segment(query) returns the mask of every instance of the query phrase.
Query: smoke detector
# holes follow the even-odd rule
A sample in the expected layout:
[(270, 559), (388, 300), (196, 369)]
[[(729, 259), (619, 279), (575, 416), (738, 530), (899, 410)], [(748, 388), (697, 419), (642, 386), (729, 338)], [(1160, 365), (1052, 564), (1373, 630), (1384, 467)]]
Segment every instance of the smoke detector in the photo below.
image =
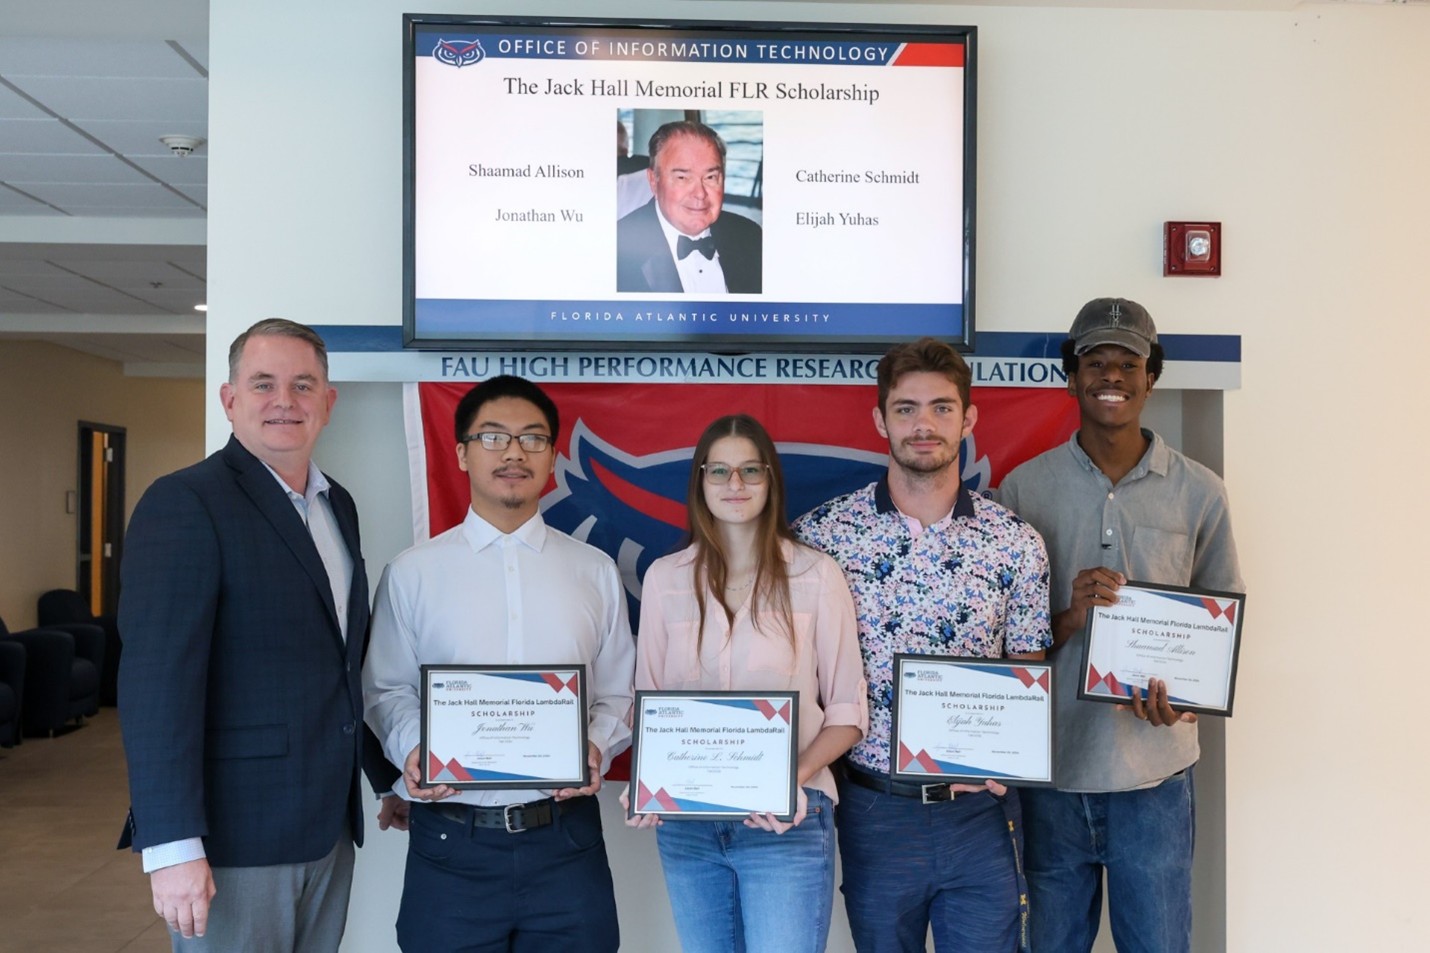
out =
[(174, 155), (180, 157), (186, 157), (192, 154), (195, 149), (204, 144), (205, 140), (202, 138), (183, 135), (166, 135), (160, 137), (159, 141), (169, 148)]

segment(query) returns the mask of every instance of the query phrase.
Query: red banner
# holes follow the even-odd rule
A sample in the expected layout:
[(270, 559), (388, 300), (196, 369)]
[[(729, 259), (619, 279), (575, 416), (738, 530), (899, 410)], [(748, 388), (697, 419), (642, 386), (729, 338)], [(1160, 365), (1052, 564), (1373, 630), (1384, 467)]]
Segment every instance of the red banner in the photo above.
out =
[[(557, 527), (569, 532), (589, 519), (622, 519), (621, 508), (601, 510), (600, 502), (613, 500), (665, 526), (682, 527), (690, 451), (704, 428), (714, 419), (728, 413), (749, 413), (762, 422), (780, 447), (790, 493), (792, 518), (825, 499), (869, 483), (884, 469), (887, 444), (873, 426), (874, 388), (837, 385), (728, 385), (551, 383), (544, 386), (562, 413), (557, 469), (543, 504), (549, 522), (554, 504), (570, 501), (576, 523)], [(1013, 466), (1065, 440), (1077, 426), (1077, 406), (1063, 390), (1042, 388), (974, 388), (973, 401), (979, 412), (978, 424), (964, 447), (963, 474), (971, 489), (982, 490), (995, 486)], [(418, 537), (439, 533), (461, 521), (470, 502), (466, 476), (456, 465), (453, 413), (470, 384), (419, 384), (426, 486), (413, 486), (414, 495), (426, 491), (428, 522)]]

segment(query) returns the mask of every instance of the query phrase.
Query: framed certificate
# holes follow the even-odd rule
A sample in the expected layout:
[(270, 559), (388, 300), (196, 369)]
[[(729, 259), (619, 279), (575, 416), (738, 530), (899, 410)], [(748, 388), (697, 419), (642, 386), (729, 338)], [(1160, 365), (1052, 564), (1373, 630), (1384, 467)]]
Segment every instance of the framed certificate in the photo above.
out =
[(1151, 677), (1166, 681), (1170, 703), (1179, 710), (1231, 716), (1245, 599), (1243, 594), (1129, 581), (1117, 591), (1117, 604), (1091, 609), (1079, 685), (1079, 699), (1126, 704), (1133, 690), (1144, 692)]
[(1054, 734), (1052, 663), (1020, 660), (928, 656), (899, 653), (894, 656), (894, 690), (892, 710), (890, 776), (894, 780), (920, 784), (955, 782), (979, 783), (989, 779), (1016, 786), (1051, 786), (1053, 782)]
[(797, 806), (798, 692), (697, 692), (636, 691), (629, 815), (654, 814), (677, 819), (728, 819), (754, 813), (769, 813), (785, 821), (792, 820)]
[(423, 787), (444, 784), (458, 789), (547, 788), (583, 787), (589, 783), (585, 666), (493, 666), (423, 665), (421, 669), (421, 754)]

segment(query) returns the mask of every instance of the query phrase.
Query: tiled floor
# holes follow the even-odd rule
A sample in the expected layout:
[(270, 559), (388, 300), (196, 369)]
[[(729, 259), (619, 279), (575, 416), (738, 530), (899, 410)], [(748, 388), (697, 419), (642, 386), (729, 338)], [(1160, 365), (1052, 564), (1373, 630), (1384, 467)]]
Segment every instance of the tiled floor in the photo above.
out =
[(142, 873), (137, 855), (114, 849), (128, 805), (127, 780), (115, 709), (105, 708), (82, 727), (55, 738), (33, 738), (16, 748), (0, 750), (0, 953), (159, 953), (170, 949), (166, 928), (152, 910), (147, 879)]

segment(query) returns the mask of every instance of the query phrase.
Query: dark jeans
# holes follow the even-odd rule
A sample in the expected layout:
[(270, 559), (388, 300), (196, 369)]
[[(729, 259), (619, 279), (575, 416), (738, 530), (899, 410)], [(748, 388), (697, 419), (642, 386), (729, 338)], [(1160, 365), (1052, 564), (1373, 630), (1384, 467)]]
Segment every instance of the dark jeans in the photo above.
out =
[(409, 846), (404, 886), (397, 924), (399, 947), (409, 953), (545, 953), (562, 950), (614, 953), (620, 944), (611, 876), (605, 849), (598, 803), (594, 797), (578, 797), (548, 826), (513, 834), (503, 830), (474, 828), (438, 814), (434, 808), (414, 803), (411, 813)]
[(1076, 794), (1043, 789), (1023, 790), (1033, 947), (1039, 953), (1086, 953), (1092, 949), (1099, 927), (1102, 905), (1102, 873), (1106, 871), (1110, 922), (1118, 953), (1186, 953), (1190, 950), (1192, 862), (1195, 820), (1192, 772), (1190, 768), (1152, 788), (1105, 794)]
[(1018, 852), (1022, 841), (1018, 792), (1011, 789), (1003, 800), (986, 793), (960, 794), (954, 801), (925, 805), (917, 799), (884, 794), (842, 781), (836, 816), (843, 877), (842, 890), (855, 944), (859, 953), (922, 953), (931, 922), (938, 953), (1012, 953), (1020, 947), (1022, 915)]

